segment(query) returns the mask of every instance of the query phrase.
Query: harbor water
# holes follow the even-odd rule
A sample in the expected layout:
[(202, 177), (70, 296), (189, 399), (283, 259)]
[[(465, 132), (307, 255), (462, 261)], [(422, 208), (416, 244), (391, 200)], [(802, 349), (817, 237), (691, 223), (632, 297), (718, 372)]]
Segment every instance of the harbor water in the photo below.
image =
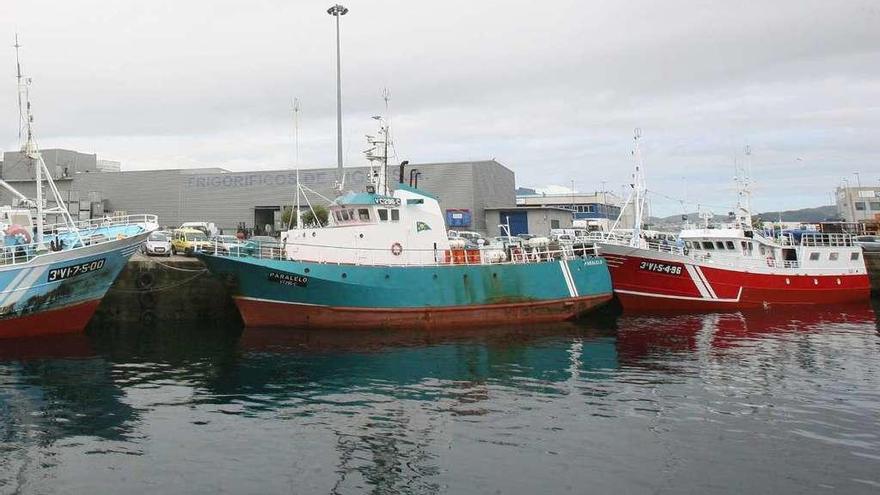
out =
[(4, 341), (0, 348), (0, 493), (628, 493), (879, 493), (880, 485), (880, 324), (872, 306), (724, 314), (665, 316), (627, 316), (605, 312), (575, 324), (448, 332), (313, 332), (247, 329), (217, 324), (91, 325), (86, 334)]

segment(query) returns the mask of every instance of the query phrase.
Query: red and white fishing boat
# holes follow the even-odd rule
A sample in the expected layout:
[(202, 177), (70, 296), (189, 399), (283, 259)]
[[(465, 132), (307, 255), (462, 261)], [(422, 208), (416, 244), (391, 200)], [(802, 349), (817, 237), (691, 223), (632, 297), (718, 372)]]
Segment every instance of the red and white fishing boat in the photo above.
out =
[(674, 243), (648, 241), (641, 228), (641, 218), (645, 205), (645, 185), (638, 143), (639, 132), (635, 136), (636, 165), (632, 192), (623, 210), (632, 204), (635, 225), (632, 231), (607, 233), (598, 243), (601, 255), (606, 259), (612, 278), (614, 291), (626, 311), (724, 311), (790, 305), (832, 304), (869, 300), (870, 284), (862, 251), (849, 234), (809, 232), (797, 236), (790, 234), (770, 236), (752, 228), (749, 186), (745, 170), (737, 173), (739, 194), (735, 222), (713, 228), (707, 218), (703, 228), (685, 228)]

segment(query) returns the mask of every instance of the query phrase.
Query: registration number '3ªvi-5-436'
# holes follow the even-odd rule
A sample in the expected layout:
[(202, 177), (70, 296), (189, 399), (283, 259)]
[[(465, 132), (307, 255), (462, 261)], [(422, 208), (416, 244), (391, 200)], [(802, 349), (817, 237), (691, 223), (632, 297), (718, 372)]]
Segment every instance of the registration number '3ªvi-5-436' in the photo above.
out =
[(91, 272), (97, 271), (102, 269), (105, 263), (105, 258), (63, 267), (50, 269), (47, 278), (48, 282), (53, 282), (71, 278)]
[(639, 267), (639, 269), (657, 273), (661, 273), (673, 275), (681, 275), (682, 271), (682, 266), (654, 262), (642, 261)]

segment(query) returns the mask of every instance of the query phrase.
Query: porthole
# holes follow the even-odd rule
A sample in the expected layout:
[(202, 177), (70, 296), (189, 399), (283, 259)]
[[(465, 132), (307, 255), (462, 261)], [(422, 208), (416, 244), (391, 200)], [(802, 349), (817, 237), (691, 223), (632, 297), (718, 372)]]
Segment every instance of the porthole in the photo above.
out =
[(359, 233), (359, 238), (363, 239), (364, 238), (364, 234), (362, 232), (360, 235)]
[(346, 273), (342, 273), (341, 277), (344, 279), (347, 278), (347, 274)]
[(385, 274), (385, 277), (383, 277), (387, 280), (390, 279), (390, 275), (389, 274)]
[(436, 280), (438, 278), (437, 274), (433, 274), (433, 279)]
[(837, 278), (836, 281), (837, 285), (841, 285), (841, 279)]
[(492, 276), (493, 278), (497, 278), (497, 273), (493, 273)]
[(316, 237), (316, 232), (312, 232), (312, 237)]
[(305, 268), (304, 271), (304, 273), (310, 273), (310, 268)]
[(790, 280), (791, 279), (787, 278), (786, 277), (785, 282), (788, 285), (790, 285)]
[(818, 279), (815, 279), (814, 277), (814, 285), (818, 285), (819, 284)]

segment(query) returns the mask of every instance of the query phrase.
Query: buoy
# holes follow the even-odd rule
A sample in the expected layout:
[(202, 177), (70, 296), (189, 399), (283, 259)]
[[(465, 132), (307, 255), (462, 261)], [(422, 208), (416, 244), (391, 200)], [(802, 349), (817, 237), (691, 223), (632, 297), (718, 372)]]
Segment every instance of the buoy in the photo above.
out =
[(30, 244), (32, 241), (31, 233), (23, 227), (18, 225), (11, 225), (3, 232), (8, 236), (19, 236), (23, 237), (25, 241), (24, 244)]

